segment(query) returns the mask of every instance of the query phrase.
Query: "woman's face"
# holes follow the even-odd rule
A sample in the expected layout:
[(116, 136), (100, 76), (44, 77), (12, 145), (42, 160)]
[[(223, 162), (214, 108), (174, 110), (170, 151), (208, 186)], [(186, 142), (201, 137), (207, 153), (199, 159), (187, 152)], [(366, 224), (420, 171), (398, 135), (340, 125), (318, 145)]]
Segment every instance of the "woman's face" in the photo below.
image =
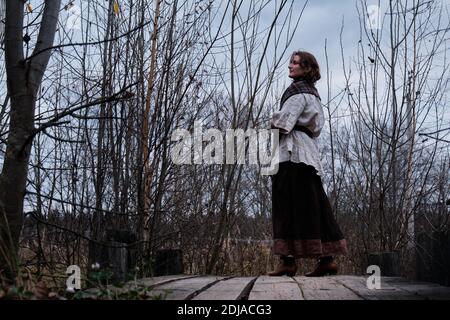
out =
[(297, 78), (302, 76), (309, 72), (309, 68), (305, 69), (300, 65), (300, 56), (298, 55), (293, 55), (291, 59), (288, 67), (289, 71), (289, 77), (292, 78)]

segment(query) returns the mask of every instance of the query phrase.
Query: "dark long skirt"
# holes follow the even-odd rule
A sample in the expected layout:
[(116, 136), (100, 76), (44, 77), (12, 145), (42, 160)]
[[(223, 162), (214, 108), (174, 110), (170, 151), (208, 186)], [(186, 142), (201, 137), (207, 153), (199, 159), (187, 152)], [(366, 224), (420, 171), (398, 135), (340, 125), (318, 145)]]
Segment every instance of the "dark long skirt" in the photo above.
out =
[(333, 215), (329, 200), (324, 190), (320, 176), (318, 176), (314, 167), (301, 163), (288, 162), (280, 162), (278, 173), (272, 176), (272, 212), (274, 243), (274, 254), (279, 255), (291, 255), (297, 258), (332, 256), (347, 253), (346, 241)]

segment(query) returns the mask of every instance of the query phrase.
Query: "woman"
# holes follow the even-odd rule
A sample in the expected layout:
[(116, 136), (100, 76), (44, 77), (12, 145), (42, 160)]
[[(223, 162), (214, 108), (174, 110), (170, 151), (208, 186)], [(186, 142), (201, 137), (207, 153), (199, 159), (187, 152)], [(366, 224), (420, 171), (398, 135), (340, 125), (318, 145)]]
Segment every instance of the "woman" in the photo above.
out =
[(324, 125), (324, 117), (320, 97), (314, 84), (321, 77), (318, 63), (312, 54), (302, 51), (297, 51), (292, 54), (289, 66), (289, 77), (294, 80), (284, 93), (281, 99), (280, 111), (273, 113), (270, 127), (278, 129), (280, 133), (279, 150), (279, 168), (277, 173), (272, 176), (272, 210), (274, 245), (274, 254), (280, 255), (281, 261), (276, 270), (269, 273), (270, 276), (295, 275), (297, 268), (295, 258), (318, 258), (318, 263), (315, 270), (305, 276), (322, 276), (328, 274), (336, 274), (338, 270), (337, 266), (334, 262), (334, 256), (347, 253), (346, 241), (334, 218), (329, 200), (323, 188), (321, 178), (323, 174), (317, 140)]

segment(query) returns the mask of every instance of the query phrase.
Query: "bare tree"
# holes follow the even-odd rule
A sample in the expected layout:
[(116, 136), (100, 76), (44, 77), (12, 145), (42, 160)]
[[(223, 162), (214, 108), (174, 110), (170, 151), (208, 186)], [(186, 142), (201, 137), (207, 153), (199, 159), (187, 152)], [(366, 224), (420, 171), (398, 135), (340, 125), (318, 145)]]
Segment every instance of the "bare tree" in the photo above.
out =
[(60, 7), (60, 0), (45, 1), (41, 23), (31, 58), (24, 55), (23, 46), (24, 41), (28, 43), (30, 39), (29, 35), (23, 35), (24, 5), (21, 1), (9, 0), (6, 4), (5, 49), (5, 57), (7, 76), (8, 92), (11, 102), (9, 128), (5, 157), (0, 178), (0, 212), (1, 218), (0, 242), (2, 246), (2, 253), (0, 257), (0, 269), (6, 270), (10, 273), (14, 273), (17, 266), (16, 258), (23, 221), (23, 208), (31, 146), (34, 134), (34, 117), (37, 92), (40, 85), (52, 51), (47, 49), (53, 45)]
[[(137, 251), (141, 276), (152, 273), (152, 261), (160, 249), (181, 248), (190, 272), (241, 273), (263, 272), (269, 262), (270, 250), (265, 242), (250, 242), (244, 246), (240, 240), (250, 237), (255, 241), (263, 241), (270, 236), (270, 200), (269, 179), (260, 175), (258, 167), (235, 164), (193, 165), (179, 166), (171, 161), (170, 154), (175, 144), (171, 139), (172, 130), (180, 127), (192, 131), (195, 120), (203, 119), (204, 126), (223, 130), (230, 129), (266, 128), (272, 110), (276, 107), (283, 85), (280, 70), (286, 64), (286, 54), (302, 14), (295, 16), (294, 5), (303, 10), (306, 4), (284, 0), (276, 3), (268, 0), (242, 1), (156, 1), (152, 7), (142, 0), (117, 1), (69, 1), (61, 10), (54, 46), (25, 55), (24, 61), (31, 61), (43, 54), (53, 53), (35, 97), (36, 107), (32, 117), (33, 133), (27, 145), (33, 144), (27, 161), (31, 169), (25, 177), (25, 227), (21, 239), (21, 263), (39, 274), (48, 276), (64, 272), (68, 264), (79, 264), (85, 273), (94, 262), (102, 262), (102, 248), (124, 248)], [(9, 111), (14, 105), (5, 97), (0, 120), (0, 133), (2, 137), (8, 133)], [(135, 234), (132, 243), (112, 243), (107, 236), (111, 229)], [(25, 21), (21, 28), (33, 38), (34, 19), (44, 7), (35, 7), (32, 14), (25, 9)], [(259, 258), (260, 264), (249, 269), (247, 262)], [(33, 41), (22, 43), (26, 51)]]
[(346, 80), (346, 104), (350, 122), (342, 127), (336, 143), (340, 172), (346, 172), (333, 185), (342, 208), (348, 208), (339, 215), (345, 215), (359, 227), (354, 233), (360, 258), (365, 253), (375, 251), (391, 251), (398, 250), (408, 256), (415, 247), (414, 227), (421, 203), (431, 200), (429, 185), (433, 168), (448, 166), (448, 159), (439, 155), (449, 149), (437, 135), (432, 143), (425, 144), (419, 140), (419, 135), (430, 127), (426, 120), (432, 120), (439, 130), (444, 123), (430, 118), (434, 111), (437, 120), (442, 113), (443, 99), (448, 86), (449, 75), (444, 48), (450, 25), (444, 9), (438, 1), (423, 1), (401, 2), (389, 1), (385, 15), (380, 17), (381, 28), (369, 28), (367, 6), (364, 2), (360, 2), (357, 8), (360, 14), (360, 37), (356, 61), (346, 64), (343, 47), (343, 69)]

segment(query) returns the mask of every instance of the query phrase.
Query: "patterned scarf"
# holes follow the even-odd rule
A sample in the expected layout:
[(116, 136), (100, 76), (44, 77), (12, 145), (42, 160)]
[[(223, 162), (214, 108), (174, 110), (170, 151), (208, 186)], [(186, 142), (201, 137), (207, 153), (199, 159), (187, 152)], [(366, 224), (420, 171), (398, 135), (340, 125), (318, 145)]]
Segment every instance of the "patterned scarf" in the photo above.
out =
[(319, 94), (314, 84), (312, 84), (308, 82), (302, 78), (297, 78), (292, 83), (285, 91), (282, 96), (280, 106), (280, 111), (287, 99), (293, 95), (297, 94), (302, 93), (312, 94), (321, 99)]

